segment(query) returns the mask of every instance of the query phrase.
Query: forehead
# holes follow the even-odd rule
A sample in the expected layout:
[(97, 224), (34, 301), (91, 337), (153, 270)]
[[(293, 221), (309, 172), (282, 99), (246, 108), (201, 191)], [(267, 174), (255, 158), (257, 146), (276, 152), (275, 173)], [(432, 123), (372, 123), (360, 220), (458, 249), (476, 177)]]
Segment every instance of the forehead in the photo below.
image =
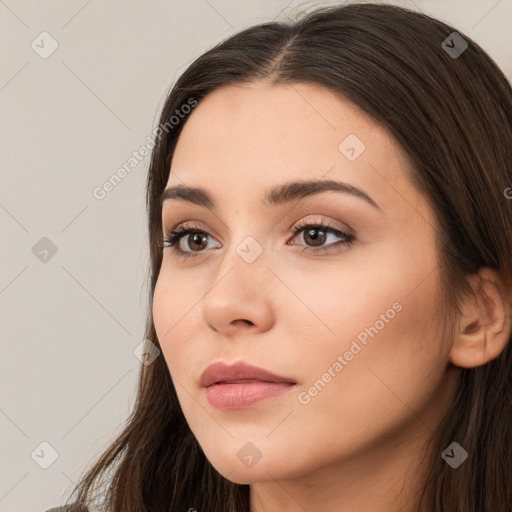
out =
[[(221, 146), (224, 152), (226, 145), (230, 146), (230, 154), (235, 153), (241, 143), (244, 150), (260, 150), (263, 145), (266, 153), (278, 151), (283, 154), (288, 149), (298, 153), (297, 159), (313, 150), (317, 154), (325, 150), (327, 155), (339, 153), (338, 146), (347, 135), (352, 134), (364, 142), (368, 140), (375, 149), (394, 150), (394, 143), (384, 128), (377, 126), (376, 122), (344, 97), (318, 85), (298, 83), (273, 85), (258, 83), (231, 85), (217, 89), (205, 97), (194, 110), (186, 122), (178, 143), (181, 149), (186, 149), (190, 143), (198, 145), (197, 136), (201, 137), (201, 146), (209, 151)], [(258, 156), (263, 159), (264, 154)]]
[(402, 194), (415, 203), (421, 200), (408, 178), (409, 160), (388, 130), (341, 95), (318, 85), (300, 83), (273, 85), (262, 83), (228, 85), (213, 91), (202, 100), (188, 118), (179, 138), (173, 157), (168, 185), (181, 184), (200, 186), (210, 189), (221, 200), (230, 200), (234, 194), (248, 198), (278, 183), (300, 179), (322, 178), (343, 181), (364, 189), (383, 207), (395, 205)]

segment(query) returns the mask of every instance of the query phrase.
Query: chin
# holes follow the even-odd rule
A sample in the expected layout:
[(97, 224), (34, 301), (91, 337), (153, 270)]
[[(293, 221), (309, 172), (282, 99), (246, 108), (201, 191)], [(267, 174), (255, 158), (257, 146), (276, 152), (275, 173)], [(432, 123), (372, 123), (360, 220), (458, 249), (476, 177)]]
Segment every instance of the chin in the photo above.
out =
[(213, 458), (207, 457), (212, 465), (223, 477), (232, 482), (238, 484), (253, 484), (259, 482), (287, 479), (292, 476), (293, 470), (289, 464), (284, 464), (278, 460), (264, 460), (263, 457), (254, 464), (247, 466), (240, 460), (236, 452), (232, 456), (225, 454), (221, 455), (217, 453)]

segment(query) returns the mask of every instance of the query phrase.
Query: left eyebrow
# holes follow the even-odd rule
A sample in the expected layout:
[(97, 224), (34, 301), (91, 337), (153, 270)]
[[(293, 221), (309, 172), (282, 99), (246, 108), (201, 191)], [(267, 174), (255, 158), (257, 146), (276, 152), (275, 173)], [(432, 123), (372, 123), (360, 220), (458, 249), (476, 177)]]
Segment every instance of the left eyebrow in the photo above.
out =
[[(382, 213), (384, 213), (380, 207), (367, 193), (355, 186), (347, 183), (330, 180), (313, 180), (311, 181), (296, 181), (274, 186), (269, 189), (261, 200), (263, 206), (272, 206), (285, 204), (299, 198), (302, 198), (328, 191), (334, 191), (352, 195), (365, 201)], [(216, 208), (215, 202), (210, 194), (204, 188), (182, 185), (175, 185), (165, 189), (161, 196), (160, 203), (161, 207), (166, 201), (175, 200), (189, 202), (209, 209), (215, 212)]]

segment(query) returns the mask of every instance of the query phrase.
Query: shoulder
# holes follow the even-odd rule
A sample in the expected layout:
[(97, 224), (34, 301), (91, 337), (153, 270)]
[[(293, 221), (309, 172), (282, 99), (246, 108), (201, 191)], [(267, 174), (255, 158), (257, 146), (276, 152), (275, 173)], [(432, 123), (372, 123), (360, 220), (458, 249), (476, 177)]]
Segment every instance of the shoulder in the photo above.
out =
[[(77, 507), (76, 503), (73, 503), (75, 504), (56, 506), (58, 507), (53, 507), (45, 511), (46, 512), (76, 512), (78, 511), (83, 512), (84, 508), (85, 507)], [(100, 512), (95, 508), (91, 508), (90, 505), (87, 509), (86, 507), (85, 510), (87, 512)]]
[[(74, 512), (74, 510), (78, 510), (76, 508), (74, 509), (73, 510), (72, 505), (61, 505), (63, 506), (54, 507), (45, 511), (46, 512)], [(90, 512), (94, 512), (94, 510), (88, 509), (86, 509)]]

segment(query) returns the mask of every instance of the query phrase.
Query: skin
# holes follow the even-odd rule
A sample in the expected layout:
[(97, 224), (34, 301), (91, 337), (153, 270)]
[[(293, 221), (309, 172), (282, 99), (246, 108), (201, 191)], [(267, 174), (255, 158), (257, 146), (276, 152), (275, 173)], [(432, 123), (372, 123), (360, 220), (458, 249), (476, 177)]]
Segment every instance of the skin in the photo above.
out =
[[(162, 215), (164, 232), (184, 222), (196, 224), (209, 235), (198, 257), (181, 260), (166, 247), (152, 305), (155, 328), (187, 422), (212, 465), (228, 480), (251, 485), (251, 511), (417, 512), (414, 501), (426, 478), (425, 444), (454, 400), (459, 366), (477, 366), (498, 355), (505, 343), (505, 312), (497, 299), (490, 314), (468, 300), (454, 340), (442, 338), (443, 313), (438, 296), (440, 288), (439, 266), (434, 242), (435, 222), (427, 199), (409, 182), (407, 157), (387, 130), (348, 101), (320, 86), (301, 84), (271, 86), (261, 82), (220, 88), (206, 97), (189, 116), (176, 147), (168, 183), (205, 187), (217, 202), (217, 212), (175, 199), (164, 204)], [(263, 400), (246, 409), (222, 411), (210, 405), (198, 380), (209, 363), (222, 360), (231, 363), (240, 359), (297, 381), (296, 389), (283, 396)], [(259, 201), (269, 187), (289, 181), (321, 178), (347, 182), (364, 190), (380, 207), (382, 211), (349, 194), (329, 191), (277, 206), (265, 206)], [(402, 307), (361, 349), (306, 405), (297, 399), (325, 374), (365, 328), (372, 326), (398, 302)], [(357, 236), (351, 247), (335, 246), (325, 253), (301, 252), (304, 246), (316, 249), (305, 230), (294, 236), (287, 231), (303, 220), (326, 223)], [(350, 134), (356, 134), (367, 148), (352, 162), (337, 147)], [(249, 264), (235, 250), (248, 235), (256, 239), (264, 252)], [(262, 453), (257, 463), (247, 468), (236, 454), (249, 441)], [(198, 245), (186, 235), (179, 246), (190, 252)], [(335, 244), (342, 239), (330, 233), (321, 245)], [(477, 329), (466, 337), (465, 326), (477, 321)], [(489, 352), (484, 355), (481, 344), (486, 331)]]

